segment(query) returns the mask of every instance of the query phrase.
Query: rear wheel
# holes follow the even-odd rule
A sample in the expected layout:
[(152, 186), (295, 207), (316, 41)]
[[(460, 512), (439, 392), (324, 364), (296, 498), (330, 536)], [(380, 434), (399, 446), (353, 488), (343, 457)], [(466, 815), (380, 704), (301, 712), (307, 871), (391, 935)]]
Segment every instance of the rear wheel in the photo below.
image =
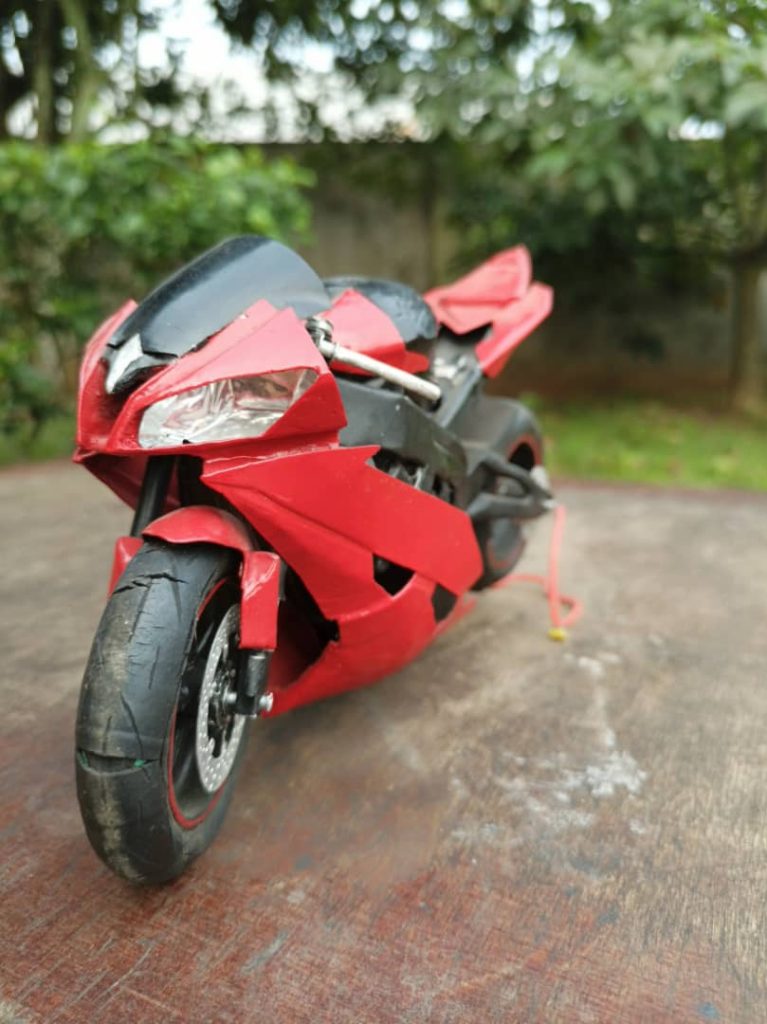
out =
[(247, 720), (233, 712), (239, 644), (239, 587), (236, 558), (232, 552), (208, 545), (171, 546), (149, 542), (132, 559), (109, 599), (95, 638), (83, 682), (77, 719), (76, 760), (78, 797), (88, 837), (98, 855), (118, 875), (133, 882), (160, 883), (176, 877), (209, 846), (223, 822), (244, 748)]
[[(518, 562), (525, 548), (525, 534), (522, 522), (510, 519), (498, 519), (478, 523), (475, 528), (483, 562), (482, 576), (474, 585), (474, 589), (479, 590), (490, 586), (510, 573)], [(510, 462), (528, 471), (542, 464), (543, 440), (536, 420), (526, 407), (518, 403), (513, 428), (503, 445), (501, 452)], [(515, 493), (514, 484), (500, 477), (494, 485), (498, 493)]]

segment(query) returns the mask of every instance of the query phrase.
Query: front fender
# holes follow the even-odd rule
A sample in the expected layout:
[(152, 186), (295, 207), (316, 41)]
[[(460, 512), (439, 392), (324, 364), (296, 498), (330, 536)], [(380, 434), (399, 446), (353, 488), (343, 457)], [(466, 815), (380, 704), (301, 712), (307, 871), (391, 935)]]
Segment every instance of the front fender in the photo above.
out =
[(230, 513), (212, 506), (184, 506), (168, 513), (150, 523), (142, 532), (143, 536), (162, 540), (170, 544), (210, 543), (240, 551), (244, 554), (253, 550), (253, 544), (243, 523)]
[(280, 597), (281, 559), (276, 553), (255, 548), (244, 524), (229, 512), (209, 506), (185, 506), (162, 516), (148, 525), (142, 532), (143, 536), (174, 544), (207, 543), (236, 550), (242, 553), (240, 646), (245, 649), (274, 650), (277, 642), (277, 621)]

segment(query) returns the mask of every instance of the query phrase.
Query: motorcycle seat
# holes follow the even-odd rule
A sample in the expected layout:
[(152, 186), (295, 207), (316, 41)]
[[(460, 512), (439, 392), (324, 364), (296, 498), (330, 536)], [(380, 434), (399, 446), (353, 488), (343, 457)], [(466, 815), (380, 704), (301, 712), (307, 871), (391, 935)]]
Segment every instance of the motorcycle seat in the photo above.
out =
[(431, 340), (437, 337), (438, 324), (430, 308), (416, 290), (404, 284), (384, 279), (352, 275), (343, 275), (322, 279), (325, 286), (333, 301), (346, 290), (354, 290), (366, 297), (385, 313), (395, 325), (404, 343), (408, 345), (421, 340)]

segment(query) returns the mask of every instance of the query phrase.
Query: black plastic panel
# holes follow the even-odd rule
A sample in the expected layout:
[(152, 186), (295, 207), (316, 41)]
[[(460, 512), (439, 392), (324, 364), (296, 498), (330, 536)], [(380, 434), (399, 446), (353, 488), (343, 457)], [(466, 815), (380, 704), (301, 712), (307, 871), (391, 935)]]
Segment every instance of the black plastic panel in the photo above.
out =
[(338, 377), (337, 383), (347, 416), (347, 426), (338, 434), (342, 445), (352, 447), (376, 444), (382, 449), (396, 453), (401, 458), (429, 467), (435, 474), (459, 487), (466, 476), (466, 456), (463, 448), (452, 433), (435, 422), (434, 418), (407, 397), (396, 392), (379, 389)]
[(109, 341), (110, 347), (117, 348), (134, 334), (139, 334), (143, 350), (154, 355), (178, 357), (192, 350), (229, 323), (257, 300), (265, 299), (278, 309), (290, 307), (302, 318), (318, 313), (329, 306), (329, 296), (321, 280), (299, 255), (281, 243), (258, 236), (240, 236), (223, 242), (188, 264), (156, 288), (121, 325)]
[(437, 584), (432, 596), (432, 605), (436, 621), (441, 622), (451, 613), (457, 602), (457, 596), (446, 589), (442, 585)]

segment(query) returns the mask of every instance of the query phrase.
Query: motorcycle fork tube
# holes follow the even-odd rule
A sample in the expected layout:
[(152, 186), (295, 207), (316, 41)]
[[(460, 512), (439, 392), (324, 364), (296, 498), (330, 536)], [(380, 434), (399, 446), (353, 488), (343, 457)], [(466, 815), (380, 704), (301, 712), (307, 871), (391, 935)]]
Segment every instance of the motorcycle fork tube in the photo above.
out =
[(149, 456), (147, 463), (139, 497), (130, 531), (131, 536), (138, 537), (146, 527), (163, 513), (166, 499), (176, 459), (176, 456)]

